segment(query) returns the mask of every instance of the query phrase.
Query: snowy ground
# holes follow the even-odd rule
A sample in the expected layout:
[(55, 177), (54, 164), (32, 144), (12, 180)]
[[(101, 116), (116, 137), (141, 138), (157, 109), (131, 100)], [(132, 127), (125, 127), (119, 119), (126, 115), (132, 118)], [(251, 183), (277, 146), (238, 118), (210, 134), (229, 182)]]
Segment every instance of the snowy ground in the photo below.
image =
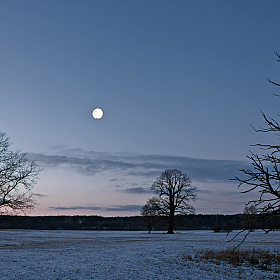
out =
[[(229, 265), (218, 265), (211, 263), (188, 261), (181, 257), (186, 254), (193, 255), (198, 249), (215, 249), (233, 248), (238, 242), (227, 242), (226, 233), (215, 233), (211, 231), (182, 231), (172, 235), (161, 233), (148, 234), (144, 232), (57, 231), (13, 230), (0, 230), (0, 279), (37, 279), (77, 279), (81, 280), (88, 279), (173, 279), (224, 279), (280, 279), (280, 275), (270, 271), (263, 271), (252, 268), (244, 267), (235, 268)], [(280, 232), (272, 232), (266, 235), (261, 231), (251, 233), (241, 248), (260, 248), (271, 251), (275, 250), (280, 251)]]

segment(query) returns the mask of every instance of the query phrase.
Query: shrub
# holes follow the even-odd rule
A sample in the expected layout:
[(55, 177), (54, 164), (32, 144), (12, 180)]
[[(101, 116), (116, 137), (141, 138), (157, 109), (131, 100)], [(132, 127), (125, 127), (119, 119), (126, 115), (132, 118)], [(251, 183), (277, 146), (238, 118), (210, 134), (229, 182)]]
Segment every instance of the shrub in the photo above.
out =
[(194, 257), (187, 255), (182, 258), (190, 261), (192, 260), (197, 261), (201, 261), (201, 260), (215, 263), (216, 264), (227, 263), (232, 265), (235, 267), (242, 265), (248, 266), (252, 266), (259, 269), (264, 270), (271, 270), (275, 272), (275, 273), (279, 273), (280, 261), (280, 253), (277, 251), (272, 252), (259, 249), (257, 250), (254, 249), (250, 250), (241, 250), (233, 248), (234, 249), (212, 250), (211, 249), (205, 250), (197, 251)]

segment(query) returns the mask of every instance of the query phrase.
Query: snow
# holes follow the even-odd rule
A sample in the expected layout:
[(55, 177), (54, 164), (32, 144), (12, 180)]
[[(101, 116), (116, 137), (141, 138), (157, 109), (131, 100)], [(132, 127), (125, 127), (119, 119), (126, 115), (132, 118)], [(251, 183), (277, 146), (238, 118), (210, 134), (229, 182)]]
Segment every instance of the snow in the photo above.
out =
[[(182, 231), (172, 235), (168, 235), (161, 232), (155, 232), (151, 234), (144, 232), (120, 232), (98, 231), (62, 231), (12, 230), (0, 230), (0, 236), (1, 240), (0, 245), (1, 254), (0, 259), (0, 279), (37, 279), (131, 279), (213, 279), (217, 280), (236, 279), (280, 279), (280, 275), (270, 271), (263, 271), (250, 267), (234, 267), (230, 265), (191, 261), (181, 258), (185, 255), (194, 255), (197, 250), (206, 249), (222, 249), (235, 247), (241, 238), (233, 242), (229, 242), (226, 233), (215, 233), (211, 231)], [(250, 234), (247, 239), (240, 247), (244, 249), (250, 248), (280, 251), (280, 232), (272, 232), (266, 235), (261, 231), (255, 231)]]

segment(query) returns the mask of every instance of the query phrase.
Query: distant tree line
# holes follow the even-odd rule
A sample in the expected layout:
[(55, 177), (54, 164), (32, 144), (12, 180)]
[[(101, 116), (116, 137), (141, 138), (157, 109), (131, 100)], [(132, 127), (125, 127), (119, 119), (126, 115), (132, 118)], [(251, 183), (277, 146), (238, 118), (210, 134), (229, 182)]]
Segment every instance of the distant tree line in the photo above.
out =
[[(140, 216), (124, 217), (113, 217), (91, 216), (1, 216), (0, 223), (0, 229), (23, 229), (46, 230), (110, 230), (114, 231), (118, 230), (127, 231), (145, 231), (149, 229), (145, 217)], [(253, 222), (248, 223), (248, 214), (226, 215), (213, 215), (192, 214), (188, 215), (176, 216), (174, 223), (174, 231), (185, 230), (213, 230), (217, 232), (223, 231), (227, 231), (235, 229), (250, 229), (248, 230), (271, 228), (271, 221), (268, 219), (263, 219), (254, 214), (254, 219), (250, 220)], [(168, 217), (158, 217), (158, 221), (155, 221), (151, 230), (154, 231), (166, 231), (168, 228)]]

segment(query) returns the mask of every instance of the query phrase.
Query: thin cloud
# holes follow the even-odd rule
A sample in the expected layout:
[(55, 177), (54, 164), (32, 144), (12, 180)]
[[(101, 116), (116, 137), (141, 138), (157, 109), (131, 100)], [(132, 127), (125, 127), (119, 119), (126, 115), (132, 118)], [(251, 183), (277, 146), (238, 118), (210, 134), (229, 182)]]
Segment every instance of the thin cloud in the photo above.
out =
[(56, 207), (50, 207), (47, 209), (52, 210), (58, 211), (73, 210), (83, 210), (102, 211), (117, 211), (128, 212), (135, 211), (139, 212), (143, 205), (115, 205), (113, 206), (107, 207), (89, 206), (74, 206), (64, 207), (60, 206)]
[(46, 197), (48, 195), (45, 195), (37, 193), (33, 193), (34, 196), (41, 197)]
[(124, 192), (134, 194), (148, 193), (152, 193), (152, 192), (151, 188), (137, 187), (133, 188), (129, 188), (124, 190)]
[[(246, 169), (250, 168), (249, 163), (241, 161), (227, 160), (220, 160), (198, 159), (186, 157), (157, 155), (143, 155), (120, 153), (105, 153), (90, 151), (85, 151), (81, 149), (65, 149), (56, 152), (56, 154), (52, 155), (32, 153), (28, 154), (29, 158), (35, 161), (44, 168), (55, 168), (59, 167), (71, 169), (81, 174), (89, 176), (93, 176), (99, 173), (110, 171), (114, 171), (123, 175), (136, 176), (149, 179), (158, 177), (166, 169), (173, 169), (175, 168), (187, 173), (191, 177), (193, 181), (210, 182), (231, 182), (229, 180), (240, 174), (239, 169)], [(111, 183), (116, 179), (110, 179)]]
[(105, 211), (122, 211), (126, 212), (126, 211), (130, 212), (131, 211), (136, 211), (138, 212), (142, 209), (143, 205), (117, 205), (114, 207), (107, 207), (106, 206)]
[(65, 207), (59, 206), (57, 207), (48, 207), (49, 210), (63, 211), (66, 210), (92, 210), (96, 211), (100, 210), (104, 210), (103, 207), (89, 206), (73, 206)]
[(114, 178), (115, 179), (110, 179), (109, 182), (114, 182), (118, 181), (118, 180)]

